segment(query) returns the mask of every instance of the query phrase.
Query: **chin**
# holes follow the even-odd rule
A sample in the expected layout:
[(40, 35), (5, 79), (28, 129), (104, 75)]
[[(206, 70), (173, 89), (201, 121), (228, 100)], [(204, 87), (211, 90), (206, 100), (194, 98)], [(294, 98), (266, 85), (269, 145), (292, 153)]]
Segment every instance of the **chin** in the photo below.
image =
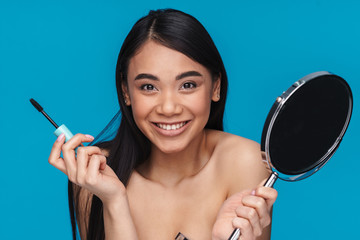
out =
[(172, 154), (181, 152), (185, 150), (186, 148), (186, 147), (181, 145), (181, 144), (174, 142), (176, 143), (168, 144), (163, 144), (161, 147), (157, 146), (158, 149), (162, 152), (166, 154)]

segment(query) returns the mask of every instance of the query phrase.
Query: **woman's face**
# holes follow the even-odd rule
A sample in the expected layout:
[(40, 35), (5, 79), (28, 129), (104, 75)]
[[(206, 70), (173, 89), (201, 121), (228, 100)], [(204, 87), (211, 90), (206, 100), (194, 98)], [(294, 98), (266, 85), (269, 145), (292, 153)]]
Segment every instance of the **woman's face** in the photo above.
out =
[(138, 127), (149, 140), (161, 151), (165, 153), (173, 153), (183, 150), (196, 139), (200, 137), (209, 117), (211, 101), (219, 101), (220, 85), (220, 80), (212, 81), (212, 77), (209, 71), (203, 66), (179, 52), (166, 47), (153, 41), (147, 41), (139, 50), (135, 56), (130, 59), (128, 70), (127, 86), (123, 86), (123, 90), (127, 105), (131, 105), (134, 119)]

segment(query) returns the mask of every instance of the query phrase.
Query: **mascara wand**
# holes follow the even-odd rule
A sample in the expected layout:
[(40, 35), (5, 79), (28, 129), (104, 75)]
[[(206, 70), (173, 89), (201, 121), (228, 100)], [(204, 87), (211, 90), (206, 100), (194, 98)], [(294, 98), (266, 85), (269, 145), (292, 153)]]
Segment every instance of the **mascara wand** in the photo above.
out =
[(31, 97), (30, 101), (33, 106), (47, 118), (53, 126), (57, 129), (59, 127), (48, 115), (43, 109), (39, 103), (32, 98)]
[(54, 133), (57, 137), (60, 136), (63, 132), (65, 135), (65, 137), (66, 141), (70, 140), (73, 136), (73, 135), (69, 129), (63, 124), (60, 126), (57, 125), (49, 116), (43, 109), (39, 103), (32, 98), (31, 97), (30, 101), (33, 106), (46, 117), (49, 121), (56, 129)]

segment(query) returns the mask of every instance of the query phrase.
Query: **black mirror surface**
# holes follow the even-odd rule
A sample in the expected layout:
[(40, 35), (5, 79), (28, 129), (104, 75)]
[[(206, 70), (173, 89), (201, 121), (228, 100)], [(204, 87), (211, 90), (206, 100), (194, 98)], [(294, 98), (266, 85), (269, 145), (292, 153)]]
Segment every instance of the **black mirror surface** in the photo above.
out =
[(262, 141), (261, 145), (262, 149), (266, 154), (266, 159), (273, 171), (277, 172), (282, 179), (291, 181), (303, 179), (316, 171), (333, 155), (340, 143), (349, 123), (352, 111), (352, 94), (349, 86), (344, 79), (328, 72), (316, 72), (305, 77), (296, 82), (276, 100), (266, 120), (262, 136)]

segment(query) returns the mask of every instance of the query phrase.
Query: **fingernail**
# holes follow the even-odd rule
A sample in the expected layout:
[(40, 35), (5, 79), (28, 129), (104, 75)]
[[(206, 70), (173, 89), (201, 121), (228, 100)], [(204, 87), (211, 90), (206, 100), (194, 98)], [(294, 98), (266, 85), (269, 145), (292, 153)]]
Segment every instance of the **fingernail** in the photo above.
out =
[(256, 193), (256, 191), (254, 189), (251, 193), (251, 195), (255, 195)]
[(94, 137), (90, 135), (86, 134), (85, 137), (92, 140), (94, 139)]
[(62, 140), (65, 138), (65, 134), (63, 133), (59, 135), (57, 139), (58, 142), (64, 141)]

